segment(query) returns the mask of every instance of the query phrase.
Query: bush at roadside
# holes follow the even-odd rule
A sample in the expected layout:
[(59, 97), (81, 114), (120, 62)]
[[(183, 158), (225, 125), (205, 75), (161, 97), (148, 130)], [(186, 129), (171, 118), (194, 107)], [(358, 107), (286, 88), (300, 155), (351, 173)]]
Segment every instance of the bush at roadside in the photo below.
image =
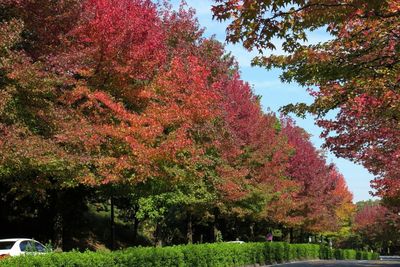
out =
[(10, 257), (0, 261), (0, 267), (23, 266), (62, 266), (66, 267), (79, 266), (100, 266), (104, 267), (109, 266), (115, 266), (119, 267), (130, 266), (153, 267), (198, 267), (202, 266), (217, 267), (245, 266), (255, 264), (261, 265), (302, 260), (321, 259), (335, 259), (346, 260), (361, 259), (370, 260), (379, 259), (379, 254), (363, 251), (358, 251), (347, 249), (333, 249), (326, 247), (313, 244), (291, 244), (279, 242), (273, 242), (269, 243), (246, 243), (242, 244), (228, 243), (201, 244), (195, 245), (184, 245), (178, 246), (157, 248), (151, 247), (138, 247), (112, 252), (92, 252), (88, 251), (83, 253), (77, 252), (51, 253), (40, 255), (28, 255), (16, 257)]

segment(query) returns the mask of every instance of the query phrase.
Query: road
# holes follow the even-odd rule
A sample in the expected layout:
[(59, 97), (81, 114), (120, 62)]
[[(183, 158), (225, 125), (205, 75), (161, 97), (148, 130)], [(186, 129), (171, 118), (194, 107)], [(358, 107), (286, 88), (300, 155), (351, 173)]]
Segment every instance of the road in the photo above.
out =
[(384, 258), (379, 261), (367, 261), (363, 260), (353, 261), (342, 261), (338, 260), (326, 261), (328, 260), (320, 261), (316, 261), (302, 262), (285, 264), (275, 265), (273, 266), (282, 267), (400, 267), (400, 258)]

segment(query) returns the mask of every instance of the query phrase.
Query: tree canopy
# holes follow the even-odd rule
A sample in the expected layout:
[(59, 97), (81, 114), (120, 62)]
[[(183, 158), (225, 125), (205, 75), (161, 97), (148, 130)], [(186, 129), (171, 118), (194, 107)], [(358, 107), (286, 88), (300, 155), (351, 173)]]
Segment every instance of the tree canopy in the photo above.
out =
[[(230, 21), (227, 30), (227, 40), (234, 43), (241, 42), (248, 50), (257, 49), (261, 55), (253, 59), (253, 64), (265, 67), (269, 69), (277, 67), (284, 71), (280, 78), (286, 82), (294, 81), (303, 86), (307, 87), (314, 100), (311, 104), (299, 103), (291, 104), (281, 108), (286, 113), (292, 112), (303, 117), (307, 112), (315, 115), (317, 124), (323, 128), (322, 136), (325, 140), (325, 146), (338, 156), (347, 158), (365, 166), (376, 178), (372, 183), (378, 196), (398, 199), (400, 195), (399, 190), (400, 180), (398, 171), (399, 161), (399, 113), (399, 100), (400, 44), (399, 40), (400, 4), (398, 0), (352, 0), (334, 1), (328, 0), (288, 1), (260, 1), (252, 0), (238, 1), (216, 0), (213, 9), (215, 18)], [(307, 38), (311, 32), (318, 29), (325, 29), (332, 39), (328, 41), (315, 44), (307, 44)], [(269, 50), (274, 50), (281, 39), (284, 55), (269, 55)]]
[[(20, 0), (16, 1), (1, 1), (0, 23), (0, 180), (2, 195), (24, 210), (27, 200), (32, 200), (38, 212), (27, 211), (25, 216), (35, 218), (47, 212), (55, 216), (51, 220), (59, 225), (53, 231), (59, 231), (69, 218), (65, 210), (111, 199), (121, 210), (120, 214), (136, 223), (145, 222), (156, 243), (161, 240), (171, 243), (183, 241), (173, 241), (177, 221), (187, 223), (185, 242), (193, 242), (192, 222), (201, 227), (221, 228), (225, 237), (239, 234), (237, 230), (223, 229), (222, 221), (235, 223), (232, 229), (237, 229), (240, 222), (250, 221), (252, 226), (249, 239), (255, 240), (254, 224), (300, 229), (314, 233), (338, 230), (352, 211), (352, 197), (339, 173), (312, 144), (307, 133), (287, 118), (263, 112), (259, 98), (241, 78), (234, 58), (225, 52), (223, 45), (214, 39), (204, 37), (192, 10), (182, 6), (177, 12), (166, 6), (159, 6), (148, 0), (67, 0), (63, 1), (41, 0)], [(9, 208), (4, 214), (7, 220), (17, 220)], [(267, 231), (260, 228), (259, 233)]]

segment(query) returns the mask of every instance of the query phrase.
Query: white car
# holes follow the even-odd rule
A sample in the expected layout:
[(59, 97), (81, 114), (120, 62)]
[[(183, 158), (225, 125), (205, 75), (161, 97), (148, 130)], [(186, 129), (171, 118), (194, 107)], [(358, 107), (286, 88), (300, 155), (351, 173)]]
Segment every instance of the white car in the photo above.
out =
[(236, 243), (241, 244), (246, 243), (244, 241), (236, 240), (234, 241), (228, 241), (225, 243)]
[(37, 241), (32, 239), (22, 238), (16, 238), (12, 239), (0, 239), (0, 256), (4, 255), (5, 256), (18, 256), (27, 253), (42, 253), (46, 252), (46, 248), (44, 245)]

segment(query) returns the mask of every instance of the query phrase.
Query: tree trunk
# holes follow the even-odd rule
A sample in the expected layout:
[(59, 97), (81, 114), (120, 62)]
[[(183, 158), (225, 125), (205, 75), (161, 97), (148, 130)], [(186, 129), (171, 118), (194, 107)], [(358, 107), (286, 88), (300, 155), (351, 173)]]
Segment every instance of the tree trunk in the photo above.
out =
[(304, 236), (305, 236), (304, 229), (301, 229), (300, 234), (300, 243), (304, 243), (305, 242), (304, 239), (305, 239)]
[(113, 196), (111, 196), (110, 201), (111, 210), (110, 219), (110, 229), (111, 233), (110, 238), (110, 246), (111, 250), (115, 250), (115, 226), (114, 209), (114, 200)]
[(239, 240), (240, 236), (239, 238), (239, 228), (238, 221), (235, 217), (234, 222), (234, 227), (235, 239), (238, 240)]
[(218, 238), (218, 232), (219, 232), (217, 227), (215, 223), (213, 225), (213, 230), (214, 242), (218, 242), (219, 241)]
[(254, 233), (254, 228), (255, 224), (256, 223), (252, 222), (249, 227), (250, 227), (250, 235), (251, 241), (255, 242), (253, 241), (255, 240)]
[(284, 242), (288, 242), (289, 244), (290, 240), (290, 233), (289, 229), (288, 229), (284, 227), (282, 227), (282, 239)]
[(214, 242), (216, 242), (220, 241), (218, 236), (219, 236), (218, 223), (218, 218), (219, 212), (218, 208), (214, 208), (214, 219), (213, 228)]
[(133, 226), (133, 241), (135, 245), (136, 245), (138, 238), (138, 234), (139, 220), (135, 217), (134, 216), (133, 223), (134, 223)]
[(64, 221), (63, 223), (62, 206), (62, 199), (61, 192), (56, 192), (55, 195), (55, 211), (56, 211), (53, 222), (54, 244), (54, 248), (57, 250), (62, 250), (63, 248), (63, 227)]
[(188, 244), (192, 244), (193, 242), (193, 234), (192, 219), (192, 215), (190, 211), (188, 211), (187, 214), (187, 242)]
[(161, 247), (162, 245), (161, 231), (161, 227), (160, 223), (157, 223), (156, 225), (155, 234), (154, 232), (155, 242), (155, 246), (157, 247)]

